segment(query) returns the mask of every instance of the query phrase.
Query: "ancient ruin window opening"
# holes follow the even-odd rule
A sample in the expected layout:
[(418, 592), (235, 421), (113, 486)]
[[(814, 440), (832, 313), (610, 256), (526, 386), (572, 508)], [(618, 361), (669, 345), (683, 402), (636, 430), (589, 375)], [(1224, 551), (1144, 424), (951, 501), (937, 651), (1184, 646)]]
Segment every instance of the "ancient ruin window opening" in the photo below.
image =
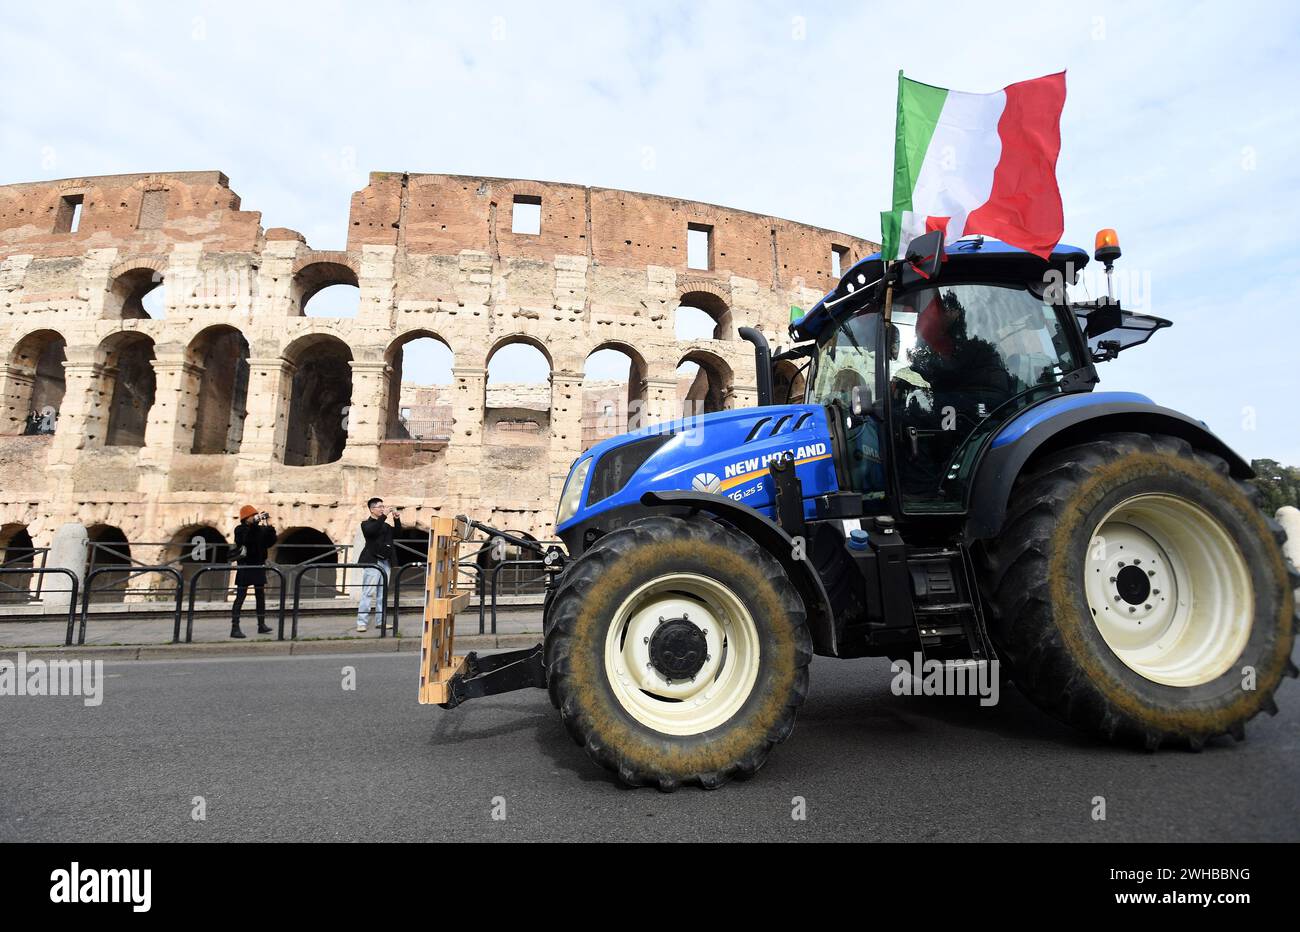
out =
[(708, 270), (713, 269), (713, 225), (689, 223), (687, 230), (687, 267), (691, 269)]
[[(17, 523), (0, 526), (0, 566), (12, 571), (35, 566), (36, 551), (33, 540), (26, 526)], [(10, 572), (0, 577), (0, 604), (21, 604), (30, 601), (32, 584), (37, 578), (24, 573)]]
[[(125, 534), (120, 528), (109, 525), (97, 524), (88, 528), (87, 583), (90, 587), (90, 602), (124, 602), (128, 585), (133, 577), (129, 571), (132, 562), (130, 545)], [(90, 581), (90, 573), (101, 568), (107, 568)]]
[(849, 251), (847, 247), (836, 245), (831, 245), (831, 276), (837, 280), (842, 277), (849, 265)]
[(62, 196), (57, 206), (55, 217), (54, 234), (74, 234), (78, 232), (84, 205), (84, 194), (79, 194)]
[(272, 552), (271, 561), (280, 566), (310, 566), (302, 570), (301, 597), (305, 599), (334, 598), (337, 594), (338, 570), (335, 565), (339, 562), (353, 562), (361, 554), (351, 554), (348, 559), (340, 561), (339, 549), (323, 531), (309, 527), (294, 527), (282, 531)]
[(692, 341), (706, 339), (729, 340), (736, 338), (731, 309), (721, 297), (710, 292), (696, 291), (683, 294), (674, 315), (674, 336), (679, 341)]
[(291, 299), (301, 316), (318, 317), (356, 317), (360, 309), (360, 293), (358, 276), (348, 265), (337, 262), (322, 261), (307, 264), (294, 275), (291, 291)]
[(536, 442), (536, 438), (549, 433), (551, 416), (551, 361), (540, 345), (527, 338), (509, 338), (494, 348), (487, 361), (488, 372), (484, 410), (484, 440), (489, 443)]
[(773, 383), (773, 401), (777, 404), (794, 404), (803, 403), (806, 389), (805, 379), (806, 375), (806, 365), (802, 367), (789, 360), (785, 360), (778, 363), (775, 368)]
[(327, 464), (341, 460), (346, 445), (352, 392), (351, 349), (337, 337), (317, 334), (298, 339), (283, 355), (294, 368), (290, 380), (283, 463), (293, 466), (310, 466)]
[(105, 343), (107, 349), (102, 377), (105, 383), (105, 395), (111, 399), (104, 441), (105, 446), (144, 447), (149, 414), (155, 399), (156, 381), (153, 367), (154, 343), (149, 337), (136, 333), (122, 333), (109, 338)]
[(27, 335), (15, 347), (9, 359), (8, 371), (4, 377), (4, 414), (3, 433), (13, 435), (47, 435), (55, 432), (66, 385), (64, 371), (66, 342), (60, 333), (50, 330), (41, 330)]
[(678, 400), (682, 417), (691, 417), (723, 410), (729, 405), (733, 381), (733, 376), (729, 366), (719, 357), (711, 353), (696, 351), (688, 354), (679, 362), (676, 372), (678, 383)]
[[(219, 530), (207, 525), (190, 525), (173, 534), (165, 550), (164, 561), (175, 564), (182, 574), (186, 593), (192, 579), (203, 565), (228, 563), (231, 558), (231, 546)], [(227, 590), (232, 581), (230, 572), (215, 570), (202, 575), (196, 589), (197, 599), (201, 601), (226, 601), (228, 594)]]
[(186, 357), (195, 370), (187, 376), (186, 390), (194, 399), (193, 439), (189, 452), (197, 454), (233, 454), (238, 452), (242, 441), (247, 410), (250, 369), (248, 361), (250, 353), (249, 345), (242, 333), (233, 327), (220, 325), (203, 330), (191, 343)]
[(540, 196), (530, 195), (514, 195), (512, 209), (512, 233), (526, 235), (540, 235), (541, 219), (541, 208), (542, 200)]
[(428, 331), (418, 331), (401, 337), (389, 347), (385, 357), (389, 367), (387, 375), (387, 410), (385, 438), (389, 440), (412, 440), (430, 442), (448, 442), (451, 436), (454, 393), (452, 382), (453, 354), (451, 348), (439, 337)]
[[(429, 530), (418, 526), (404, 523), (401, 528), (395, 530), (392, 565), (395, 573), (398, 568), (413, 564), (425, 562), (428, 558), (429, 540)], [(418, 572), (407, 573), (403, 580), (403, 585), (411, 585), (409, 590), (418, 596)]]
[(585, 361), (582, 388), (582, 451), (603, 440), (643, 426), (649, 420), (646, 408), (645, 377), (646, 365), (643, 358), (632, 347), (622, 344), (603, 344), (591, 352)]
[(117, 316), (123, 319), (164, 319), (166, 315), (166, 293), (164, 276), (158, 271), (149, 267), (141, 267), (119, 274), (111, 286), (110, 293), (119, 310)]

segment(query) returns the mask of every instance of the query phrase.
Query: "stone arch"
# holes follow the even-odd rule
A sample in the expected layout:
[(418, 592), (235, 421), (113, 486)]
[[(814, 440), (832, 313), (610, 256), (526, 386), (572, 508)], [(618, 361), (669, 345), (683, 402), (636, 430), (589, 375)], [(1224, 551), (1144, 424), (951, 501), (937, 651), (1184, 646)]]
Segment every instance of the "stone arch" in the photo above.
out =
[(250, 374), (248, 341), (239, 329), (228, 325), (214, 325), (201, 330), (191, 341), (186, 351), (186, 358), (191, 367), (187, 369), (182, 397), (194, 405), (192, 420), (193, 434), (190, 452), (198, 454), (230, 454), (239, 452), (247, 410), (247, 399)]
[(5, 434), (54, 434), (66, 387), (63, 364), (66, 360), (66, 339), (58, 332), (49, 328), (30, 332), (18, 342), (9, 356), (3, 379), (3, 424), (0, 428)]
[(292, 342), (281, 355), (289, 365), (288, 392), (282, 392), (282, 408), (286, 423), (282, 461), (288, 465), (319, 465), (334, 462), (341, 458), (347, 442), (347, 416), (351, 407), (352, 379), (351, 367), (352, 353), (348, 345), (336, 336), (322, 333), (307, 334)]
[[(707, 350), (696, 348), (687, 352), (678, 362), (679, 384), (679, 402), (684, 416), (703, 414), (723, 410), (730, 405), (734, 383), (734, 373), (727, 361), (717, 354)], [(682, 368), (689, 363), (696, 367), (693, 373)], [(682, 384), (689, 378), (689, 384)]]
[[(631, 344), (616, 340), (606, 340), (593, 346), (584, 358), (584, 378), (582, 390), (582, 447), (584, 451), (604, 439), (638, 428), (648, 422), (646, 380), (649, 367), (643, 354)], [(591, 376), (590, 361), (598, 352), (617, 352), (628, 360), (628, 371), (625, 384), (620, 387), (609, 386), (610, 379)]]
[[(403, 398), (403, 383), (405, 375), (405, 347), (414, 341), (430, 339), (444, 347), (451, 358), (451, 366), (455, 366), (455, 353), (448, 341), (435, 331), (421, 328), (404, 333), (390, 343), (383, 356), (388, 366), (385, 386), (386, 440), (417, 440), (450, 439), (452, 423), (452, 383), (449, 378), (445, 389), (440, 386), (412, 385), (410, 389), (411, 398)], [(412, 410), (409, 417), (402, 412), (408, 408)]]
[(546, 361), (549, 371), (554, 371), (555, 365), (551, 352), (543, 340), (533, 335), (521, 332), (517, 332), (500, 337), (494, 342), (484, 357), (484, 368), (490, 367), (492, 358), (501, 350), (511, 345), (527, 345), (538, 351)]
[(99, 345), (98, 355), (102, 363), (99, 392), (109, 403), (104, 438), (104, 446), (144, 447), (149, 413), (155, 400), (156, 382), (153, 366), (154, 340), (139, 331), (120, 331), (106, 337)]
[[(539, 338), (523, 333), (514, 333), (498, 339), (486, 354), (484, 364), (487, 372), (483, 435), (485, 443), (491, 443), (529, 446), (543, 443), (550, 430), (552, 399), (550, 378), (555, 372), (553, 358), (548, 348)], [(496, 380), (495, 389), (493, 383), (492, 360), (502, 350), (513, 345), (523, 345), (537, 351), (545, 363), (547, 371), (547, 384)]]
[[(0, 525), (0, 565), (9, 570), (25, 569), (35, 566), (35, 546), (27, 526), (17, 522)], [(0, 576), (0, 604), (21, 604), (29, 601), (31, 585), (35, 579), (33, 575), (25, 573), (6, 573)]]
[(774, 366), (773, 389), (773, 402), (777, 404), (794, 404), (803, 403), (806, 392), (806, 368), (799, 366), (792, 360), (782, 360)]
[[(346, 252), (314, 252), (300, 257), (294, 264), (290, 294), (292, 306), (300, 316), (307, 316), (307, 306), (316, 295), (328, 288), (341, 285), (359, 289), (359, 271), (357, 259)], [(331, 314), (326, 316), (355, 316), (356, 310), (351, 314)], [(357, 296), (357, 307), (359, 310), (359, 290)]]
[(678, 304), (674, 311), (674, 326), (676, 327), (677, 313), (684, 308), (695, 308), (714, 321), (712, 339), (725, 340), (736, 340), (737, 336), (729, 296), (720, 287), (708, 282), (693, 282), (682, 286), (679, 290)]
[[(324, 531), (312, 527), (297, 526), (286, 529), (279, 535), (269, 557), (272, 563), (282, 566), (298, 566), (309, 563), (312, 567), (301, 571), (304, 575), (300, 590), (302, 598), (333, 598), (337, 593), (338, 570), (335, 565), (340, 562), (338, 548)], [(292, 575), (286, 572), (286, 577), (292, 584)]]
[[(87, 528), (88, 548), (86, 582), (91, 586), (90, 597), (91, 602), (123, 602), (131, 575), (129, 571), (131, 564), (131, 548), (125, 533), (117, 525), (95, 524)], [(91, 580), (90, 573), (100, 568), (108, 568)]]
[(110, 273), (109, 299), (106, 303), (106, 316), (116, 319), (152, 319), (153, 315), (145, 307), (144, 299), (157, 289), (164, 288), (168, 264), (166, 257), (137, 257), (117, 263)]
[[(173, 533), (163, 553), (163, 563), (175, 563), (182, 574), (187, 599), (191, 580), (202, 565), (226, 563), (231, 559), (230, 545), (223, 534), (210, 524), (190, 524)], [(196, 591), (198, 600), (211, 601), (225, 601), (231, 580), (229, 571), (215, 570), (202, 575)]]

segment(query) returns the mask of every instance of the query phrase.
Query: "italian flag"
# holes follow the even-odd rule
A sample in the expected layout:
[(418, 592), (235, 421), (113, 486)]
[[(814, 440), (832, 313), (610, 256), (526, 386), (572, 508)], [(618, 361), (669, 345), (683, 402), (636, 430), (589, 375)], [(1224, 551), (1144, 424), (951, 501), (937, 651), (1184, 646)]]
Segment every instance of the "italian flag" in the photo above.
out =
[(968, 234), (981, 233), (1047, 259), (1063, 233), (1063, 209), (1054, 171), (1060, 148), (1059, 124), (1066, 93), (1065, 72), (1013, 84), (998, 92), (986, 94), (956, 92), (905, 79), (900, 71), (892, 211), (882, 213), (882, 255), (889, 260), (903, 258), (910, 239), (936, 229), (944, 230), (946, 244)]

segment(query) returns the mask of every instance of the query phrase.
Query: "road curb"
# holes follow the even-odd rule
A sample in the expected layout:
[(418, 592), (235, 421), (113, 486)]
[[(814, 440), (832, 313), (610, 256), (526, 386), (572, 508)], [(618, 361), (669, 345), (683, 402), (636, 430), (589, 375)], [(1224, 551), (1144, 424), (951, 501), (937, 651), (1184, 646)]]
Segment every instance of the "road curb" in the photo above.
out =
[[(205, 642), (184, 644), (52, 646), (0, 649), (0, 660), (16, 661), (20, 652), (30, 659), (99, 659), (117, 661), (140, 660), (170, 660), (188, 658), (231, 656), (307, 656), (338, 653), (390, 653), (419, 651), (421, 642), (419, 637), (389, 637), (385, 638), (349, 638), (290, 641)], [(530, 647), (541, 641), (541, 634), (524, 632), (498, 635), (464, 635), (455, 638), (457, 653), (474, 650), (511, 649)]]

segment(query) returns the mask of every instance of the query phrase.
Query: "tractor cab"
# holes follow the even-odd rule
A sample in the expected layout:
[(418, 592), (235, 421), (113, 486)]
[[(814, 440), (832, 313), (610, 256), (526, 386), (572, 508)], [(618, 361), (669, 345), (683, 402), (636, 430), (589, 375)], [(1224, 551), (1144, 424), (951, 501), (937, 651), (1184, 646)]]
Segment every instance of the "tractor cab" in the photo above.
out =
[(909, 275), (890, 287), (877, 254), (859, 262), (821, 302), (791, 325), (792, 336), (814, 342), (795, 351), (810, 356), (806, 401), (841, 411), (849, 461), (845, 471), (851, 490), (862, 494), (868, 510), (887, 511), (892, 501), (904, 513), (963, 511), (973, 467), (985, 442), (1020, 411), (1055, 394), (1090, 389), (1096, 381), (1091, 355), (1061, 286), (1073, 283), (1089, 257), (1082, 250), (1063, 245), (1047, 261), (992, 240), (974, 239), (951, 245), (933, 272)]

